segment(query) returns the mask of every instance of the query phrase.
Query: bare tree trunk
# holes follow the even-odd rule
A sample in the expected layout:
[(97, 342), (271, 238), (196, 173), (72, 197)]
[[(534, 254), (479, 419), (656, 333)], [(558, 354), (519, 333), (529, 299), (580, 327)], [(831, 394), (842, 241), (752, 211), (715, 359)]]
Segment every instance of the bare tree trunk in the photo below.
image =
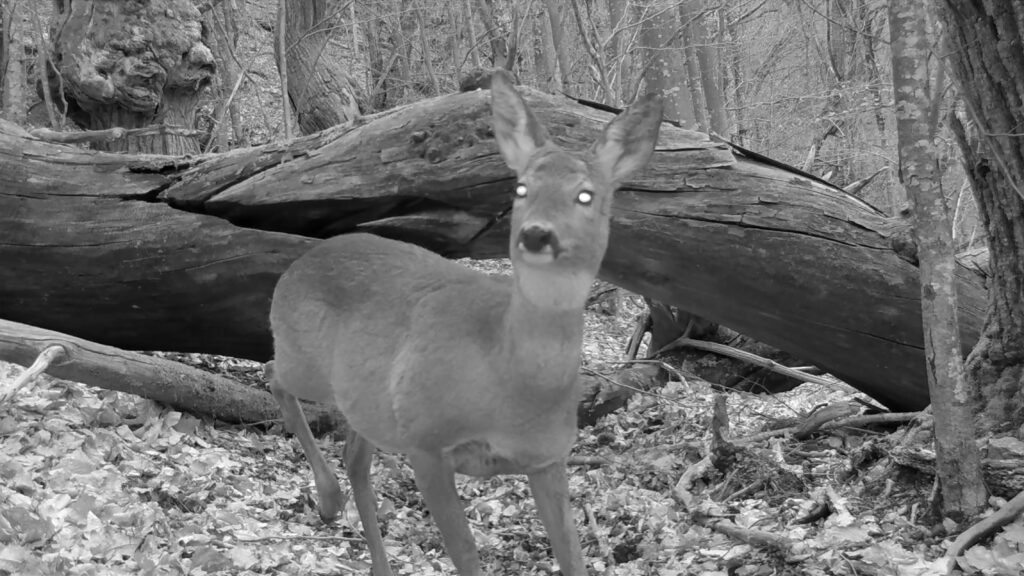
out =
[(388, 43), (386, 39), (385, 23), (378, 5), (378, 0), (370, 0), (366, 9), (364, 31), (366, 37), (367, 59), (367, 84), (369, 88), (369, 106), (372, 111), (382, 110), (388, 107), (393, 99), (390, 76), (391, 63), (387, 59), (385, 48)]
[(731, 135), (735, 142), (742, 146), (746, 146), (746, 135), (748, 131), (745, 120), (745, 76), (743, 70), (742, 54), (738, 38), (739, 34), (736, 25), (727, 19), (726, 11), (720, 11), (721, 20), (720, 25), (727, 36), (730, 46), (726, 79), (723, 83), (725, 93), (732, 95), (729, 107), (733, 112), (733, 131)]
[(239, 34), (238, 21), (244, 8), (243, 4), (232, 2), (218, 2), (205, 14), (204, 24), (210, 32), (208, 36), (218, 71), (218, 80), (213, 87), (215, 94), (214, 123), (206, 150), (215, 149), (227, 149), (232, 146), (248, 146), (248, 139), (243, 128), (236, 96), (243, 80), (242, 71), (238, 61), (236, 51)]
[(956, 265), (951, 223), (942, 187), (935, 136), (936, 124), (930, 121), (933, 98), (941, 98), (941, 89), (932, 90), (928, 62), (931, 46), (925, 0), (892, 0), (889, 4), (889, 20), (901, 180), (912, 203), (920, 269), (925, 350), (930, 395), (935, 422), (934, 428), (938, 479), (941, 487), (944, 513), (958, 521), (972, 517), (982, 509), (987, 499), (973, 419), (971, 397), (964, 376), (962, 350), (960, 341), (955, 284)]
[(859, 6), (860, 20), (863, 24), (863, 33), (861, 37), (864, 43), (865, 77), (868, 83), (868, 89), (873, 98), (875, 122), (879, 135), (879, 149), (888, 149), (886, 137), (886, 122), (883, 112), (885, 105), (880, 87), (882, 75), (877, 62), (875, 44), (877, 40), (877, 32), (874, 27), (874, 19), (871, 13), (874, 8), (869, 7), (864, 0), (857, 0)]
[(420, 41), (423, 69), (429, 80), (432, 92), (431, 95), (435, 96), (441, 94), (441, 87), (439, 81), (434, 72), (425, 18), (423, 13), (424, 9), (417, 1), (413, 8), (417, 20), (418, 34)]
[(697, 126), (702, 131), (711, 132), (705, 107), (705, 100), (701, 78), (702, 73), (696, 45), (700, 36), (696, 28), (701, 25), (697, 19), (700, 12), (700, 0), (688, 0), (679, 5), (679, 16), (682, 24), (681, 35), (687, 80)]
[[(310, 134), (333, 126), (350, 122), (360, 115), (360, 97), (356, 84), (334, 55), (328, 53), (330, 41), (342, 29), (343, 3), (338, 0), (309, 0), (302, 2), (281, 1), (287, 5), (285, 34), (288, 96), (300, 130), (304, 134)], [(280, 68), (280, 51), (276, 48), (275, 53)]]
[(397, 84), (399, 88), (400, 98), (397, 103), (404, 103), (414, 99), (415, 89), (413, 79), (412, 53), (413, 49), (413, 37), (416, 26), (415, 19), (409, 10), (413, 0), (401, 0), (400, 8), (396, 16), (393, 38), (395, 38), (395, 50), (397, 70)]
[(37, 64), (37, 75), (40, 79), (38, 84), (42, 93), (48, 121), (51, 128), (60, 129), (60, 122), (57, 118), (53, 98), (53, 91), (48, 83), (53, 68), (49, 59), (52, 52), (52, 47), (45, 36), (38, 5), (32, 5), (31, 14), (36, 38)]
[(534, 71), (539, 87), (550, 93), (556, 93), (560, 90), (557, 72), (558, 69), (551, 32), (550, 20), (544, 10), (537, 10), (534, 14), (533, 22), (534, 26), (533, 50)]
[(279, 0), (277, 10), (277, 25), (275, 29), (275, 53), (279, 72), (281, 101), (281, 111), (284, 139), (289, 140), (293, 137), (292, 108), (288, 87), (289, 83), (289, 70), (288, 61), (290, 57), (288, 53), (286, 33), (287, 25), (288, 4), (287, 0)]
[(556, 0), (545, 0), (545, 3), (550, 24), (551, 36), (558, 65), (558, 76), (561, 90), (567, 89), (570, 85), (571, 62), (569, 56), (569, 49), (562, 20), (561, 9), (562, 3)]
[(679, 122), (684, 128), (697, 129), (697, 125), (693, 103), (686, 88), (685, 75), (683, 68), (678, 33), (679, 25), (675, 12), (667, 2), (654, 1), (638, 8), (638, 18), (643, 21), (642, 44), (646, 48), (647, 60), (643, 76), (646, 83), (648, 92), (661, 94), (664, 99), (664, 114), (666, 119)]
[(350, 21), (351, 47), (352, 62), (360, 62), (360, 53), (359, 30), (360, 28), (356, 10), (356, 4), (355, 0), (352, 0), (348, 5), (349, 19)]
[(6, 77), (8, 69), (8, 58), (10, 54), (10, 19), (8, 15), (8, 0), (0, 0), (0, 111), (4, 110)]
[(471, 4), (472, 0), (463, 0), (463, 4), (462, 17), (463, 17), (469, 46), (469, 53), (473, 69), (477, 69), (481, 68), (481, 63), (478, 49), (476, 45), (476, 37), (473, 26), (473, 12), (471, 8)]
[(847, 68), (847, 53), (848, 49), (847, 36), (848, 9), (844, 5), (850, 0), (828, 0), (827, 4), (826, 37), (828, 60), (834, 76), (841, 81), (848, 77)]
[(693, 37), (697, 59), (700, 65), (700, 79), (710, 130), (723, 137), (727, 137), (729, 133), (728, 121), (725, 110), (724, 97), (719, 80), (719, 48), (711, 43), (710, 37), (707, 31), (707, 23), (703, 16), (691, 22), (691, 28), (694, 32)]
[(0, 65), (3, 65), (0, 91), (2, 91), (2, 108), (5, 118), (13, 122), (24, 123), (26, 119), (27, 109), (26, 79), (23, 61), (24, 50), (14, 26), (14, 22), (16, 18), (15, 3), (11, 0), (3, 0), (2, 5), (2, 30), (0, 30), (0, 39), (2, 39), (2, 57)]

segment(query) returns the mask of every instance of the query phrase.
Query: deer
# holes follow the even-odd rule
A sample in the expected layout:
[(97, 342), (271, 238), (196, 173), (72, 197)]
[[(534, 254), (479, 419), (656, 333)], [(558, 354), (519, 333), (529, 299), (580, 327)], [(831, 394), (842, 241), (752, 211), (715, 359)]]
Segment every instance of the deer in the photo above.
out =
[(573, 153), (556, 145), (515, 88), (508, 72), (495, 72), (490, 87), (494, 137), (501, 156), (515, 175), (509, 249), (512, 277), (494, 277), (470, 269), (418, 246), (365, 233), (344, 234), (325, 240), (292, 263), (275, 286), (270, 315), (275, 357), (269, 365), (271, 390), (281, 410), (286, 428), (296, 435), (312, 469), (322, 519), (330, 523), (347, 502), (333, 471), (316, 445), (298, 400), (337, 404), (347, 423), (343, 460), (371, 558), (372, 576), (392, 576), (376, 513), (377, 503), (370, 479), (371, 458), (376, 449), (404, 454), (457, 572), (463, 576), (483, 575), (479, 556), (455, 484), (454, 473), (485, 477), (497, 474), (525, 474), (560, 570), (566, 576), (583, 576), (587, 572), (569, 498), (567, 459), (576, 437), (584, 305), (607, 248), (613, 194), (624, 179), (647, 164), (654, 151), (661, 120), (661, 101), (646, 95), (610, 122), (586, 153)]

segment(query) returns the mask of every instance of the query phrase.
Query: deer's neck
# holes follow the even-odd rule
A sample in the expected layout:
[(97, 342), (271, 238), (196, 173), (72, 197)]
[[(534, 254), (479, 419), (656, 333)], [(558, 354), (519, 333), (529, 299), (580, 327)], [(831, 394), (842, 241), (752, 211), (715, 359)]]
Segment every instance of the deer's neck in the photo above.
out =
[[(517, 285), (513, 291), (504, 322), (506, 351), (509, 362), (531, 384), (541, 388), (550, 387), (560, 388), (574, 383), (579, 369), (583, 330), (583, 307), (590, 281), (582, 281), (578, 278), (547, 278), (547, 293), (523, 288), (523, 278), (518, 273), (515, 281)], [(569, 287), (564, 285), (565, 281), (574, 284), (578, 292), (583, 285), (582, 294), (568, 295)]]

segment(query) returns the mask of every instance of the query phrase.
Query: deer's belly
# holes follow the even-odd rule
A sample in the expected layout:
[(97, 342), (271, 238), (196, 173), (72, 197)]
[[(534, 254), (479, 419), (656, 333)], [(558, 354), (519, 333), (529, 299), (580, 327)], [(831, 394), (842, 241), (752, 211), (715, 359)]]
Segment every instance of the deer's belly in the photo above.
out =
[(545, 467), (568, 456), (575, 439), (575, 429), (564, 431), (553, 431), (538, 438), (504, 438), (497, 436), (466, 441), (446, 450), (446, 455), (452, 463), (454, 470), (462, 474), (485, 477), (500, 474), (513, 474), (528, 473)]

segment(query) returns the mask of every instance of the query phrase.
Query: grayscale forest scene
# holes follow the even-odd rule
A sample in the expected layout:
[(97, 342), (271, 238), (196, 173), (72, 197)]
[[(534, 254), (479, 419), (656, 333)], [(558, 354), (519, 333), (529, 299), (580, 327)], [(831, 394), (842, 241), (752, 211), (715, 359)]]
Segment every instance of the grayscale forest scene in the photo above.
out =
[(1024, 2), (1009, 0), (0, 0), (0, 575), (234, 575), (895, 576), (1024, 574)]

